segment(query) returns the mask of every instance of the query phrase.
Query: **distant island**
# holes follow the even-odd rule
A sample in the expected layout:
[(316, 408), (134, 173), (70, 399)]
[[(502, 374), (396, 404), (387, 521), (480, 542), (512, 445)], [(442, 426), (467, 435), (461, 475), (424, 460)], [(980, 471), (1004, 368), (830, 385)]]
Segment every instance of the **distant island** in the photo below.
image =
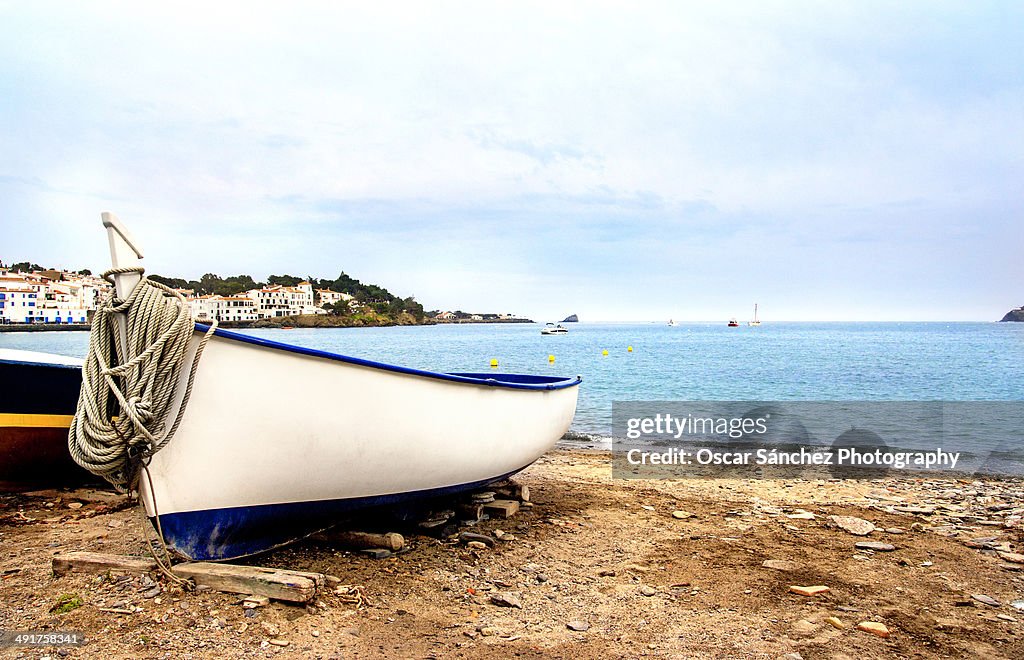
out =
[(1024, 322), (1024, 305), (1022, 307), (1009, 311), (1001, 320), (1001, 322)]
[(566, 318), (561, 322), (563, 323), (574, 323), (579, 322), (579, 320), (576, 314), (572, 314)]

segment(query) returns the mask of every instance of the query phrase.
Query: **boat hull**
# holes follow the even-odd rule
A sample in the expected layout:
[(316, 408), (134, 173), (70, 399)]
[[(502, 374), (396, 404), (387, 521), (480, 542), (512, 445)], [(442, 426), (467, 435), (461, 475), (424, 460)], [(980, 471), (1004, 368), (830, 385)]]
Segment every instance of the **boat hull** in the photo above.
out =
[[(304, 349), (218, 330), (205, 349), (189, 403), (178, 432), (168, 445), (154, 456), (140, 489), (149, 516), (157, 517), (169, 548), (193, 560), (224, 560), (258, 553), (321, 530), (351, 510), (453, 493), (478, 487), (523, 469), (547, 451), (566, 431), (574, 415), (579, 379), (489, 374), (434, 374)], [(191, 343), (194, 352), (200, 335), (198, 330)]]
[(0, 379), (4, 392), (0, 399), (0, 491), (9, 492), (29, 490), (37, 488), (69, 486), (97, 480), (92, 475), (74, 463), (68, 451), (68, 430), (76, 408), (82, 378), (80, 361), (53, 355), (0, 349)]

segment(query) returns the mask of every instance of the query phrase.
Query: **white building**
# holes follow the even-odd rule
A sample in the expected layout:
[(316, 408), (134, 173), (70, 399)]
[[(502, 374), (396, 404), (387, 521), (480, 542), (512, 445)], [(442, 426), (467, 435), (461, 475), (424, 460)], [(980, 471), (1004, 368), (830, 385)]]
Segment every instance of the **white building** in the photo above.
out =
[(69, 272), (62, 272), (59, 279), (49, 283), (49, 289), (57, 289), (73, 297), (78, 306), (87, 311), (92, 311), (98, 308), (100, 303), (105, 296), (113, 291), (112, 284), (100, 277)]
[(199, 322), (226, 321), (256, 321), (259, 317), (256, 302), (247, 296), (226, 296), (206, 295), (187, 299), (194, 319)]
[(53, 281), (46, 286), (37, 301), (37, 315), (41, 315), (42, 322), (59, 324), (64, 323), (88, 323), (88, 312), (83, 302), (83, 287), (76, 282), (58, 281)]
[(355, 307), (355, 296), (348, 294), (344, 294), (328, 289), (316, 289), (316, 314), (325, 314), (328, 312), (324, 308), (325, 305), (333, 305), (343, 301), (349, 303), (350, 307)]
[(326, 305), (332, 305), (341, 301), (345, 301), (350, 303), (354, 300), (354, 296), (346, 293), (338, 292), (328, 289), (318, 289), (316, 292), (316, 304), (319, 310), (323, 312), (322, 308)]
[(214, 296), (210, 295), (195, 297), (186, 297), (190, 310), (195, 321), (208, 323), (216, 320), (217, 304)]
[(267, 318), (317, 313), (317, 308), (314, 304), (313, 290), (310, 283), (304, 281), (293, 287), (286, 287), (279, 285), (273, 285), (260, 289), (254, 289), (246, 292), (245, 296), (255, 301), (260, 318)]
[(0, 277), (0, 323), (41, 323), (46, 321), (46, 315), (43, 311), (43, 304), (49, 280), (33, 273), (11, 273), (6, 271), (4, 275)]
[(13, 273), (6, 269), (0, 269), (0, 323), (88, 323), (89, 313), (97, 308), (102, 296), (111, 289), (111, 285), (100, 278), (67, 272), (51, 271), (28, 273)]
[(6, 287), (0, 288), (0, 323), (23, 323), (42, 322), (42, 315), (36, 313), (40, 311), (37, 306), (39, 293), (28, 287), (15, 288), (12, 282), (5, 282)]
[(256, 321), (259, 317), (256, 302), (247, 296), (217, 296), (217, 309), (216, 313), (218, 321)]

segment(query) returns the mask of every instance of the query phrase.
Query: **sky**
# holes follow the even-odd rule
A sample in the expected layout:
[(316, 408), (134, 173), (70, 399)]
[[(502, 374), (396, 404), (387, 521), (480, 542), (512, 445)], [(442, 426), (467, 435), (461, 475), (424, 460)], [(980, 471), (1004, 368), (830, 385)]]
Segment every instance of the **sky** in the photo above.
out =
[(193, 279), (205, 273), (334, 277), (341, 271), (437, 309), (516, 313), (544, 322), (575, 313), (584, 321), (714, 321), (749, 318), (756, 301), (763, 321), (995, 320), (1024, 299), (1024, 5), (1014, 2), (394, 2), (258, 3), (0, 2), (0, 261), (102, 271), (109, 263), (99, 213), (115, 212), (144, 246), (148, 271)]

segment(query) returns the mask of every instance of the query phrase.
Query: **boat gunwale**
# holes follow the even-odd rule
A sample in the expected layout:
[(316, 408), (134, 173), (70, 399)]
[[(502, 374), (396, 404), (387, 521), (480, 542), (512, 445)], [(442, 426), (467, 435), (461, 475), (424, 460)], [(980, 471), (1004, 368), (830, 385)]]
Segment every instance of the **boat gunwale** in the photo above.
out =
[[(560, 378), (556, 377), (524, 375), (533, 378), (555, 378), (553, 382), (535, 383), (527, 383), (499, 380), (499, 376), (506, 375), (523, 377), (519, 374), (497, 374), (492, 378), (475, 378), (449, 373), (434, 372), (384, 363), (295, 345), (216, 328), (213, 335), (222, 338), (276, 350), (295, 353), (312, 357), (324, 358), (345, 363), (408, 375), (473, 385), (510, 389), (540, 391), (558, 390), (578, 386), (582, 381), (582, 376)], [(196, 322), (195, 331), (206, 333), (210, 326)]]
[[(82, 370), (85, 361), (78, 363), (42, 362), (12, 358), (0, 357), (0, 364), (4, 364), (24, 366)], [(65, 356), (57, 356), (60, 357), (67, 357)], [(78, 359), (76, 358), (68, 358), (71, 359)]]

